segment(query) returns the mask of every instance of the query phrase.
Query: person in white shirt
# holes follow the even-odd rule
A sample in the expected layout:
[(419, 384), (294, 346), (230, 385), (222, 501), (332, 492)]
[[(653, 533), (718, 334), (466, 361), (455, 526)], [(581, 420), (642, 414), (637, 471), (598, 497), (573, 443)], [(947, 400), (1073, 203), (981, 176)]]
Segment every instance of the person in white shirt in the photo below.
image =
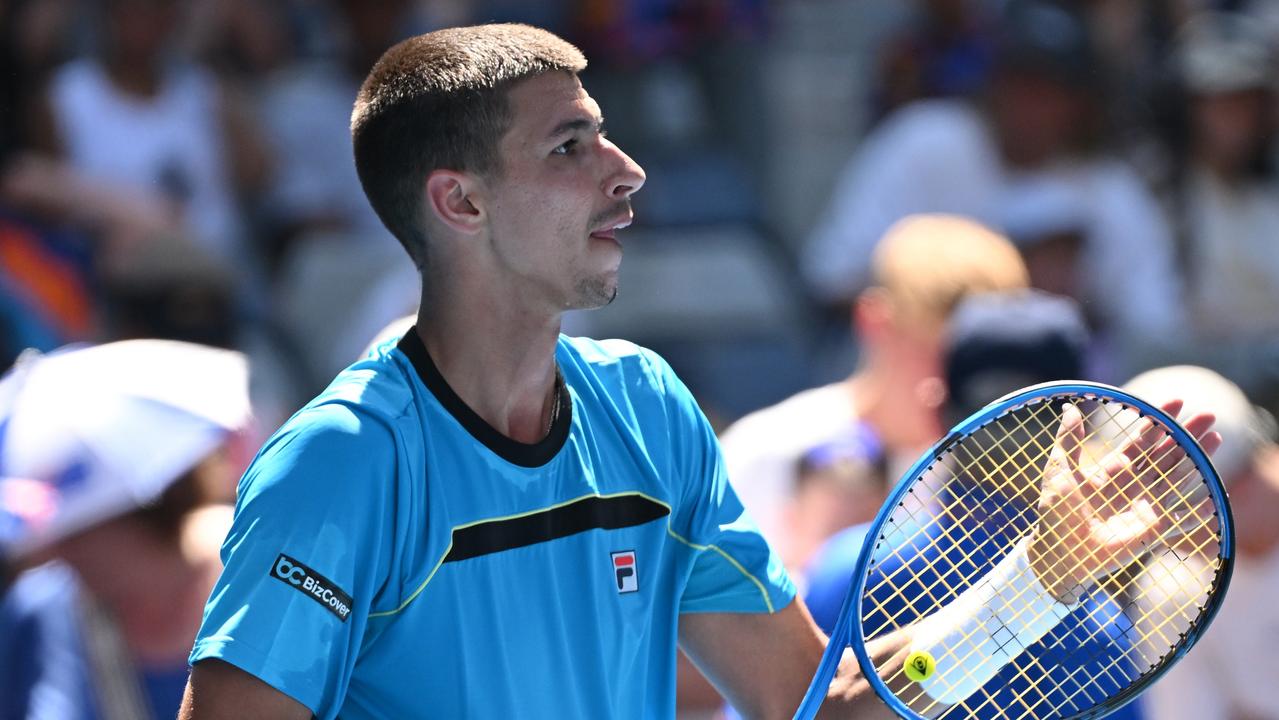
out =
[(729, 475), (739, 496), (770, 542), (794, 570), (802, 566), (807, 557), (789, 547), (793, 536), (786, 519), (794, 502), (798, 461), (807, 451), (850, 431), (858, 421), (865, 423), (883, 445), (890, 480), (899, 476), (916, 456), (942, 434), (939, 410), (945, 397), (941, 363), (943, 332), (950, 313), (965, 297), (978, 293), (1026, 288), (1028, 272), (1011, 242), (974, 221), (955, 216), (923, 215), (905, 218), (889, 230), (874, 252), (872, 286), (861, 293), (853, 306), (853, 322), (860, 349), (859, 367), (850, 377), (832, 384), (807, 390), (777, 404), (745, 416), (723, 433), (721, 441)]
[(1276, 63), (1270, 37), (1256, 19), (1239, 13), (1213, 12), (1195, 16), (1180, 32), (1174, 60), (1186, 95), (1179, 105), (1186, 113), (1186, 138), (1172, 145), (1166, 204), (1171, 208), (1183, 250), (1189, 317), (1197, 340), (1194, 357), (1199, 363), (1226, 369), (1231, 376), (1249, 385), (1256, 381), (1258, 348), (1269, 346), (1272, 357), (1279, 320), (1279, 253), (1275, 253), (1274, 230), (1279, 224), (1279, 185), (1272, 153)]
[(870, 248), (889, 225), (910, 213), (941, 212), (968, 215), (1008, 233), (1002, 223), (1008, 203), (1027, 186), (1050, 181), (1067, 187), (1077, 196), (1087, 240), (1080, 251), (1079, 300), (1105, 323), (1099, 329), (1120, 342), (1116, 354), (1138, 353), (1175, 332), (1182, 314), (1171, 234), (1160, 206), (1132, 168), (1099, 148), (1097, 78), (1102, 76), (1083, 18), (1063, 5), (1037, 0), (1010, 3), (1001, 20), (999, 47), (990, 88), (982, 101), (938, 100), (911, 104), (886, 119), (862, 144), (838, 180), (826, 212), (804, 250), (801, 267), (813, 291), (830, 304), (842, 302), (868, 282)]
[[(1253, 406), (1237, 386), (1210, 370), (1194, 366), (1174, 366), (1148, 371), (1131, 380), (1124, 388), (1151, 402), (1159, 403), (1175, 395), (1185, 400), (1183, 419), (1196, 412), (1213, 412), (1223, 443), (1211, 458), (1228, 490), (1237, 539), (1237, 552), (1232, 580), (1218, 614), (1190, 652), (1150, 689), (1142, 701), (1151, 720), (1256, 720), (1279, 719), (1279, 684), (1272, 655), (1279, 633), (1279, 529), (1279, 454), (1273, 417)], [(1193, 613), (1198, 599), (1185, 594), (1200, 587), (1186, 576), (1196, 570), (1175, 562), (1148, 567), (1141, 581), (1162, 590), (1142, 596), (1166, 597), (1170, 608), (1182, 607)], [(1153, 635), (1152, 628), (1136, 627), (1141, 636)]]

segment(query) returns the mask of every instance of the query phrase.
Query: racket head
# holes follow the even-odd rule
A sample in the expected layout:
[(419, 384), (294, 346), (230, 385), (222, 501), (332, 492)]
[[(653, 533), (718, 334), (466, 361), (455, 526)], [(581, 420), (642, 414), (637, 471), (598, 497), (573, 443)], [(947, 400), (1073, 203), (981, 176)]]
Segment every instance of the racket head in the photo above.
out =
[[(1175, 467), (1184, 483), (1172, 483), (1185, 515), (1165, 543), (1134, 564), (1107, 577), (1084, 597), (1091, 606), (1080, 620), (1078, 610), (966, 700), (943, 712), (939, 717), (1100, 718), (1130, 702), (1182, 657), (1211, 623), (1228, 588), (1234, 560), (1234, 531), (1225, 490), (1206, 452), (1178, 422), (1162, 410), (1120, 389), (1098, 383), (1071, 381), (1039, 384), (1005, 396), (961, 422), (918, 460), (900, 480), (873, 521), (858, 558), (843, 621), (844, 636), (830, 639), (852, 648), (863, 674), (878, 695), (903, 718), (925, 718), (881, 678), (865, 644), (935, 611), (989, 571), (1036, 524), (1038, 483), (1058, 426), (1062, 403), (1073, 402), (1084, 411), (1089, 439), (1108, 447), (1090, 450), (1094, 459), (1121, 444), (1125, 435), (1103, 436), (1102, 429), (1130, 430), (1139, 419), (1151, 418), (1184, 455)], [(1128, 667), (1108, 667), (1105, 678), (1080, 675), (1083, 664), (1018, 668), (1020, 661), (1055, 644), (1059, 655), (1070, 656), (1069, 642), (1083, 640), (1110, 650), (1091, 661), (1127, 661)], [(1179, 581), (1174, 590), (1203, 602), (1189, 609), (1180, 598), (1142, 586), (1143, 574), (1170, 555), (1178, 568), (1193, 562), (1199, 569), (1192, 579)], [(1030, 466), (1020, 471), (1021, 483), (1006, 480), (991, 486), (951, 470), (957, 459), (965, 460), (964, 470), (1001, 470), (993, 461)], [(998, 433), (1010, 430), (1011, 445), (992, 458), (972, 454), (971, 447), (1000, 446)], [(882, 598), (886, 592), (899, 595), (917, 594), (922, 600), (905, 598), (906, 609), (887, 613)], [(1175, 601), (1179, 610), (1160, 619), (1138, 602), (1146, 594), (1154, 609)], [(950, 520), (943, 525), (924, 508), (945, 500)], [(929, 558), (921, 553), (947, 543), (957, 545)], [(1062, 687), (1038, 688), (1035, 675)], [(948, 496), (961, 491), (970, 494), (961, 505)], [(912, 682), (902, 694), (922, 691)], [(963, 514), (975, 511), (988, 513), (983, 519)], [(1024, 451), (1025, 436), (1033, 449)], [(1122, 629), (1116, 638), (1107, 632)]]

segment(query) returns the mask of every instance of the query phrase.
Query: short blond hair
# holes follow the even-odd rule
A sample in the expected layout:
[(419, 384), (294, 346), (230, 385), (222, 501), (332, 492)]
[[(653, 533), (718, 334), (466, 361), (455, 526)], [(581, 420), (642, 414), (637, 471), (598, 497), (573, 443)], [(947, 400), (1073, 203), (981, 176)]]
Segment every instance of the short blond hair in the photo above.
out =
[(974, 294), (1025, 289), (1029, 284), (1029, 274), (1020, 254), (1008, 239), (974, 220), (957, 215), (925, 214), (908, 216), (892, 225), (876, 246), (872, 260), (872, 285), (882, 289), (891, 299), (904, 317), (934, 325), (943, 324), (962, 300)]

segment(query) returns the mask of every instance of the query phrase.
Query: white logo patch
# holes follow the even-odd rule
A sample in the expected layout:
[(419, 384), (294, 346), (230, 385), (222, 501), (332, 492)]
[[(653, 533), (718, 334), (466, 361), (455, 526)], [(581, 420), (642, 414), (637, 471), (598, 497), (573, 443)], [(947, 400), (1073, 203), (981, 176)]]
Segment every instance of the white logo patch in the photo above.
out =
[(618, 594), (637, 592), (638, 588), (638, 578), (635, 551), (612, 552), (612, 562)]

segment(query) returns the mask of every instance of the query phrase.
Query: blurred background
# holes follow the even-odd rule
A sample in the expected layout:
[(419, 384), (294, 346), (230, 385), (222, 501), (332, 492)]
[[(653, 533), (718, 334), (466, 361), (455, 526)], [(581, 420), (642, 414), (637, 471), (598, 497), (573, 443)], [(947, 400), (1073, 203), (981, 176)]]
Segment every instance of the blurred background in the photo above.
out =
[[(1009, 240), (1025, 269), (994, 290), (1026, 284), (1073, 301), (1080, 322), (1077, 376), (1117, 384), (1155, 366), (1195, 363), (1235, 383), (1260, 410), (1279, 408), (1279, 75), (1279, 2), (1270, 0), (295, 0), (0, 0), (0, 371), (13, 367), (25, 350), (143, 338), (169, 339), (240, 351), (247, 359), (253, 420), (214, 500), (228, 501), (235, 473), (267, 435), (360, 354), (385, 325), (417, 309), (418, 281), (412, 264), (368, 207), (354, 170), (347, 124), (356, 88), (381, 51), (403, 37), (451, 25), (515, 20), (546, 27), (582, 47), (590, 62), (582, 81), (604, 110), (611, 138), (648, 170), (648, 182), (635, 199), (636, 223), (619, 236), (626, 248), (619, 297), (610, 308), (566, 317), (568, 334), (626, 337), (665, 355), (719, 428), (804, 390), (849, 378), (877, 342), (864, 299), (894, 275), (871, 260), (881, 237), (903, 219), (923, 212), (970, 218)], [(920, 444), (884, 435), (891, 424), (867, 417), (874, 439), (835, 443), (815, 435), (788, 449), (786, 472), (825, 477), (851, 459), (881, 478), (873, 491), (859, 479), (860, 508), (876, 506), (895, 466), (882, 455)], [(941, 366), (920, 368), (911, 396), (940, 414), (946, 389)], [(923, 250), (897, 271), (922, 278), (957, 259)], [(802, 544), (811, 551), (829, 532), (867, 518), (863, 510), (822, 520), (831, 526)], [(712, 712), (719, 702), (690, 682), (681, 702)], [(929, 440), (941, 431), (940, 416), (914, 427)], [(988, 258), (968, 254), (978, 273)]]
[[(891, 223), (912, 212), (967, 214), (1010, 236), (1025, 253), (1036, 286), (1078, 298), (1098, 338), (1088, 364), (1095, 378), (1117, 382), (1150, 365), (1188, 359), (1220, 370), (1272, 407), (1279, 396), (1279, 259), (1269, 235), (1279, 217), (1274, 185), (1276, 103), (1271, 56), (1279, 40), (1279, 3), (1188, 0), (1078, 0), (1063, 15), (1023, 2), (987, 0), (840, 1), (832, 0), (349, 0), (5, 0), (0, 9), (0, 367), (8, 367), (24, 347), (47, 349), (72, 341), (162, 336), (242, 349), (252, 356), (257, 415), (268, 432), (347, 364), (387, 322), (416, 308), (417, 282), (400, 249), (366, 205), (352, 166), (347, 128), (353, 93), (379, 52), (400, 38), (446, 25), (511, 20), (543, 25), (581, 45), (591, 61), (583, 82), (604, 108), (612, 138), (646, 168), (651, 180), (636, 200), (637, 223), (627, 234), (622, 292), (613, 307), (568, 320), (568, 333), (629, 337), (665, 354), (718, 421), (726, 422), (796, 391), (847, 374), (857, 354), (847, 304), (867, 283), (870, 250)], [(1197, 14), (1214, 9), (1233, 14), (1195, 25)]]

